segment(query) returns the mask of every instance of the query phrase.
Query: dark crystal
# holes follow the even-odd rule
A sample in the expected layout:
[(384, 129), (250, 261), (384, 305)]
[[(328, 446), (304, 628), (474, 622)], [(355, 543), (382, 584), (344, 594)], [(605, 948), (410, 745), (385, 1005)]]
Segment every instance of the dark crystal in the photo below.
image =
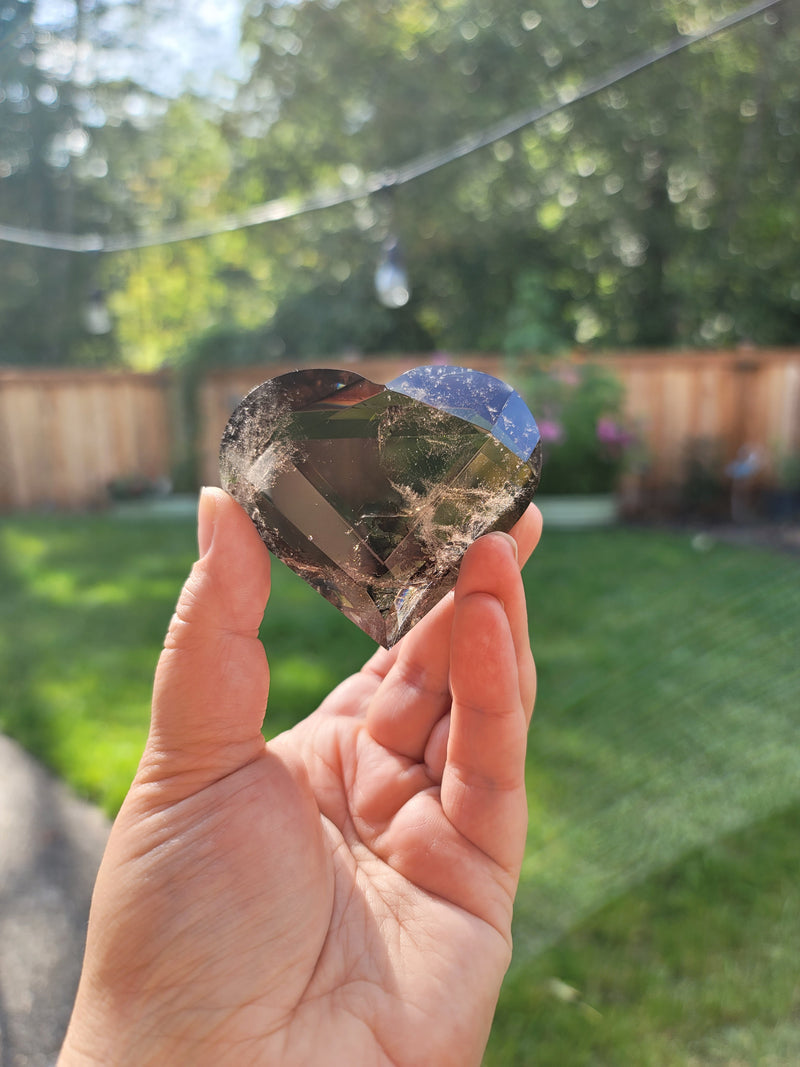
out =
[(509, 530), (524, 511), (538, 483), (541, 462), (538, 427), (523, 401), (508, 385), (483, 373), (450, 366), (419, 367), (382, 386), (349, 371), (318, 369), (293, 372), (265, 382), (246, 396), (232, 414), (222, 438), (220, 461), (222, 484), (247, 511), (269, 549), (382, 646), (391, 647), (454, 586), (462, 554), (477, 537), (492, 530)]

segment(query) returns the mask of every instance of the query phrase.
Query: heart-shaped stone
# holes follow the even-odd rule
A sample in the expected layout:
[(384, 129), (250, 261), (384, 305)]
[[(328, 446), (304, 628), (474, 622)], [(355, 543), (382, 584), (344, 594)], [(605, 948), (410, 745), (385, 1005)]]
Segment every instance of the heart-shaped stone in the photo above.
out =
[(220, 460), (222, 484), (247, 511), (269, 549), (377, 642), (390, 648), (454, 586), (462, 554), (477, 537), (492, 530), (508, 531), (526, 508), (538, 483), (541, 461), (538, 427), (522, 399), (510, 386), (488, 375), (454, 366), (418, 367), (383, 386), (350, 371), (319, 369), (297, 371), (269, 380), (250, 392), (233, 412), (222, 438)]

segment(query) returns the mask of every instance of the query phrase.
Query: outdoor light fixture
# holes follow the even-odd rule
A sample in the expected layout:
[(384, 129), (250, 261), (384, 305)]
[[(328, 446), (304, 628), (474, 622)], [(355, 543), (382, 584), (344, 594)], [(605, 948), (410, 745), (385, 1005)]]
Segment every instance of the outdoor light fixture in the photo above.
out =
[(377, 295), (380, 302), (387, 308), (396, 309), (405, 306), (410, 298), (410, 292), (408, 279), (397, 237), (391, 237), (384, 243), (381, 258), (376, 269), (374, 281)]
[(83, 309), (83, 321), (86, 331), (90, 334), (98, 336), (110, 333), (114, 325), (106, 302), (105, 295), (101, 290), (95, 290), (90, 295)]

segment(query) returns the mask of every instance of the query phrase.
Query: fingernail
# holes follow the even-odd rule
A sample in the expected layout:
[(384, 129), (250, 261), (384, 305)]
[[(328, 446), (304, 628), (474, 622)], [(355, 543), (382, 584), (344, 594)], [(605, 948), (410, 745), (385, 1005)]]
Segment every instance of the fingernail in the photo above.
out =
[(211, 547), (214, 534), (217, 504), (216, 493), (208, 487), (202, 487), (198, 505), (198, 536), (199, 558), (203, 558)]
[(514, 538), (509, 534), (504, 532), (500, 532), (499, 535), (507, 540), (511, 545), (514, 557), (518, 562), (519, 557), (518, 552), (518, 547), (516, 542)]

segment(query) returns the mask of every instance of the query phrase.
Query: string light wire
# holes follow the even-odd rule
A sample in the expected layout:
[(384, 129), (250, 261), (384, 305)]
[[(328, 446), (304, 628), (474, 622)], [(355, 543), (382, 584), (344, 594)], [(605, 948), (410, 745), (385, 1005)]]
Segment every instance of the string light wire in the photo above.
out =
[(425, 153), (397, 167), (371, 172), (355, 183), (317, 189), (304, 197), (283, 197), (208, 220), (170, 225), (152, 233), (101, 236), (95, 233), (76, 235), (0, 225), (0, 241), (70, 253), (121, 252), (203, 238), (287, 219), (364, 199), (378, 192), (406, 184), (491, 145), (564, 109), (603, 92), (635, 74), (698, 43), (720, 34), (781, 4), (785, 0), (756, 0), (694, 34), (680, 36), (663, 46), (653, 48), (574, 89), (564, 89), (547, 103), (508, 116), (471, 135), (461, 138), (445, 148)]

